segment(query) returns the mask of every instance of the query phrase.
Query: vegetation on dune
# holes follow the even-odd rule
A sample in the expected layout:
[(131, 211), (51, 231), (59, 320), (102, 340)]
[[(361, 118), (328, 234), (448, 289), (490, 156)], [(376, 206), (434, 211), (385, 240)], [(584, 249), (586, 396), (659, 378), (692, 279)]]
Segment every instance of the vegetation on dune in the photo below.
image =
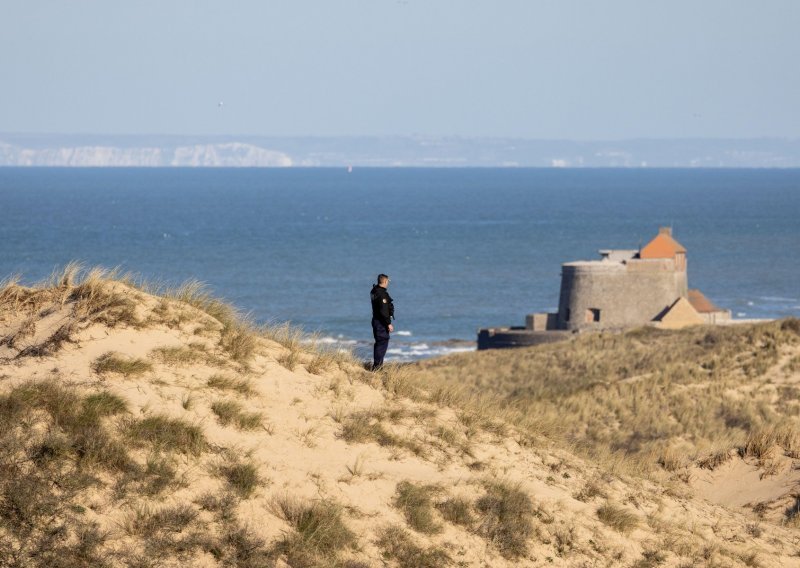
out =
[(201, 363), (213, 363), (215, 359), (206, 352), (206, 346), (200, 343), (192, 343), (185, 346), (159, 347), (150, 352), (150, 356), (154, 359), (168, 366), (176, 366), (189, 365)]
[(220, 464), (215, 470), (217, 475), (226, 481), (230, 490), (241, 498), (246, 499), (252, 496), (256, 489), (264, 483), (258, 471), (257, 465), (253, 463), (234, 460), (229, 463)]
[(259, 412), (246, 412), (240, 403), (230, 400), (220, 400), (211, 403), (211, 409), (217, 417), (220, 423), (224, 426), (233, 425), (242, 430), (254, 430), (262, 426), (263, 418)]
[(238, 379), (218, 374), (216, 374), (208, 379), (207, 384), (210, 388), (233, 391), (246, 397), (251, 396), (255, 394), (255, 390), (250, 382), (246, 379)]
[(607, 503), (596, 510), (597, 516), (602, 522), (619, 532), (623, 533), (627, 533), (634, 529), (638, 524), (638, 519), (636, 515), (630, 511), (622, 507), (609, 503)]
[(123, 446), (113, 439), (105, 424), (105, 418), (125, 412), (125, 402), (105, 391), (84, 398), (72, 389), (52, 381), (32, 382), (17, 386), (0, 397), (0, 521), (0, 554), (4, 566), (48, 565), (53, 566), (107, 566), (110, 558), (102, 549), (108, 536), (84, 518), (78, 498), (82, 492), (98, 483), (97, 473), (105, 471), (116, 475), (134, 471), (138, 468)]
[[(66, 343), (73, 342), (75, 334), (91, 324), (100, 323), (112, 327), (122, 325), (137, 326), (141, 324), (136, 312), (136, 301), (129, 296), (114, 289), (112, 283), (117, 282), (129, 285), (132, 281), (130, 276), (121, 274), (117, 271), (97, 268), (85, 271), (78, 263), (70, 263), (59, 273), (54, 273), (47, 282), (33, 287), (20, 286), (18, 276), (5, 280), (0, 286), (0, 314), (27, 314), (31, 319), (10, 334), (0, 339), (0, 346), (7, 345), (16, 351), (16, 357), (39, 356), (50, 355), (56, 352)], [(59, 324), (35, 340), (35, 318), (43, 316), (68, 306), (68, 317), (61, 319)]]
[[(169, 328), (182, 343), (156, 347), (144, 360), (111, 351), (94, 360), (80, 388), (55, 380), (9, 383), (0, 397), (0, 561), (8, 566), (113, 566), (192, 565), (201, 558), (224, 566), (367, 567), (353, 556), (378, 551), (387, 566), (437, 567), (463, 564), (468, 541), (511, 563), (582, 556), (601, 563), (633, 560), (610, 546), (612, 530), (629, 541), (648, 535), (634, 566), (654, 566), (682, 560), (710, 565), (758, 565), (758, 558), (721, 538), (678, 525), (662, 503), (675, 493), (674, 483), (657, 493), (603, 468), (584, 474), (568, 461), (541, 453), (542, 482), (583, 502), (584, 518), (558, 517), (545, 497), (533, 499), (526, 486), (502, 480), (519, 448), (556, 435), (591, 455), (615, 452), (648, 460), (676, 476), (692, 462), (712, 470), (738, 454), (762, 465), (767, 476), (778, 448), (788, 457), (800, 458), (800, 433), (794, 423), (800, 413), (800, 390), (787, 378), (799, 368), (800, 320), (727, 328), (697, 328), (674, 333), (644, 328), (625, 334), (592, 334), (568, 342), (512, 351), (475, 353), (409, 365), (387, 364), (379, 372), (366, 373), (350, 353), (324, 348), (288, 323), (257, 328), (236, 309), (212, 297), (195, 281), (174, 289), (157, 289), (116, 273), (72, 266), (44, 285), (27, 288), (13, 280), (0, 285), (0, 322), (11, 322), (0, 342), (0, 353), (7, 358), (57, 354), (62, 346), (85, 338), (78, 332), (95, 323), (133, 328)], [(247, 512), (261, 503), (263, 491), (283, 469), (264, 464), (245, 448), (220, 446), (219, 428), (202, 429), (209, 421), (244, 431), (274, 430), (255, 409), (264, 407), (256, 370), (274, 371), (275, 361), (298, 372), (320, 400), (328, 399), (339, 438), (351, 445), (376, 442), (382, 450), (346, 446), (349, 477), (333, 480), (309, 471), (321, 499), (307, 500), (287, 495), (271, 499), (269, 511), (284, 522), (282, 536), (268, 543), (246, 524)], [(365, 519), (370, 513), (330, 500), (329, 483), (344, 482), (351, 492), (359, 484), (393, 476), (392, 470), (407, 472), (385, 501), (405, 523), (372, 528), (359, 540), (347, 519)], [(444, 471), (457, 467), (467, 484), (450, 495), (445, 485), (416, 481), (408, 469), (365, 467), (365, 454), (374, 452), (401, 463), (413, 455)], [(289, 423), (295, 439), (281, 431), (275, 439), (310, 447), (330, 441), (330, 423), (297, 406), (304, 423)], [(149, 401), (140, 409), (102, 386), (139, 388), (148, 381), (165, 402), (155, 413)], [(116, 528), (107, 534), (87, 519), (111, 510), (118, 512)], [(800, 526), (800, 500), (785, 509), (785, 526)], [(497, 461), (485, 449), (502, 438), (510, 459)], [(365, 383), (378, 391), (367, 409), (355, 398)], [(212, 489), (206, 495), (185, 497), (197, 479)], [(45, 333), (41, 321), (53, 313), (62, 321)], [(176, 378), (169, 383), (154, 378), (154, 369)], [(761, 536), (760, 525), (746, 529), (753, 539)]]
[(438, 568), (452, 565), (452, 560), (445, 550), (437, 547), (424, 547), (416, 544), (411, 534), (398, 525), (390, 525), (381, 530), (376, 544), (382, 551), (384, 558), (396, 561), (399, 566), (403, 567), (430, 568)]
[(450, 497), (436, 504), (436, 507), (439, 511), (444, 519), (449, 522), (458, 525), (469, 527), (473, 524), (474, 518), (470, 501), (463, 497)]
[(486, 485), (486, 494), (479, 498), (476, 504), (476, 508), (482, 515), (481, 521), (477, 531), (494, 545), (506, 558), (517, 558), (524, 555), (528, 548), (528, 540), (533, 532), (534, 507), (530, 498), (520, 487), (497, 481), (488, 481)]
[(154, 415), (139, 419), (131, 418), (124, 422), (124, 431), (129, 441), (138, 446), (149, 446), (154, 450), (194, 455), (198, 455), (206, 449), (208, 445), (204, 434), (200, 426), (195, 424), (191, 424), (184, 420), (161, 415)]
[[(781, 384), (770, 375), (787, 349), (800, 346), (800, 325), (795, 318), (770, 323), (721, 327), (701, 326), (679, 331), (644, 328), (621, 334), (587, 334), (572, 341), (522, 349), (465, 354), (416, 364), (415, 382), (428, 387), (437, 396), (460, 403), (480, 393), (496, 396), (496, 402), (487, 401), (483, 416), (502, 411), (525, 431), (565, 438), (590, 455), (619, 452), (673, 469), (692, 459), (704, 458), (721, 447), (743, 447), (750, 433), (765, 427), (794, 428), (800, 405), (795, 386)], [(787, 439), (785, 435), (773, 440), (783, 444)]]
[[(222, 367), (231, 365), (246, 371), (259, 349), (259, 338), (265, 338), (279, 343), (286, 351), (277, 360), (291, 370), (304, 361), (309, 373), (318, 374), (332, 367), (343, 368), (357, 363), (350, 352), (340, 349), (326, 349), (317, 344), (313, 335), (309, 336), (287, 323), (257, 326), (244, 314), (231, 305), (211, 295), (202, 283), (192, 280), (174, 288), (148, 283), (118, 271), (99, 268), (85, 269), (80, 263), (71, 263), (62, 270), (55, 273), (46, 281), (30, 287), (20, 285), (18, 276), (0, 282), (0, 321), (6, 315), (27, 314), (27, 319), (0, 339), (0, 347), (9, 347), (17, 357), (53, 355), (65, 344), (74, 343), (77, 333), (93, 324), (100, 323), (110, 327), (125, 326), (141, 328), (159, 324), (174, 328), (190, 328), (195, 335), (210, 338), (216, 337), (217, 344), (212, 348), (201, 342), (194, 342), (187, 345), (156, 348), (151, 354), (154, 360), (172, 366), (204, 363)], [(97, 361), (97, 372), (117, 372), (131, 377), (146, 371), (149, 360), (126, 368), (120, 354), (106, 361)], [(37, 321), (49, 314), (64, 309), (69, 313), (59, 318), (59, 324), (45, 333), (37, 333)], [(156, 303), (150, 310), (140, 313), (143, 297), (140, 292), (155, 295)]]
[(122, 375), (127, 378), (139, 376), (151, 371), (153, 367), (148, 361), (138, 358), (129, 357), (113, 352), (108, 352), (98, 358), (93, 364), (92, 369), (99, 374), (114, 373)]
[(394, 501), (394, 505), (403, 512), (408, 525), (419, 532), (427, 534), (434, 534), (442, 531), (442, 526), (436, 519), (433, 498), (440, 490), (435, 486), (414, 484), (406, 480), (398, 484)]
[(164, 296), (184, 303), (200, 310), (217, 321), (221, 325), (219, 345), (222, 349), (232, 360), (241, 365), (246, 366), (256, 352), (258, 331), (248, 318), (231, 305), (211, 295), (202, 283), (195, 281), (190, 281), (178, 287), (164, 291)]
[(294, 530), (280, 543), (278, 548), (286, 557), (289, 565), (300, 568), (324, 565), (335, 565), (339, 553), (355, 544), (355, 534), (347, 527), (342, 519), (342, 509), (338, 504), (327, 500), (308, 502), (288, 496), (280, 496), (273, 500), (274, 513), (283, 518)]

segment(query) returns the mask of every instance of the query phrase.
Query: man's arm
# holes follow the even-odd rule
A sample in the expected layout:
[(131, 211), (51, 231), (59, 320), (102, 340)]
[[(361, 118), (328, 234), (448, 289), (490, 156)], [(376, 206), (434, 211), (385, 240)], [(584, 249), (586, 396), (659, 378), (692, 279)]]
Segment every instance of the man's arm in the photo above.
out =
[(385, 292), (380, 299), (380, 314), (382, 322), (389, 328), (389, 332), (393, 330), (392, 321), (393, 311), (393, 307), (391, 299)]
[(394, 329), (393, 325), (391, 322), (394, 318), (394, 307), (392, 298), (387, 293), (389, 318), (388, 330), (393, 333)]

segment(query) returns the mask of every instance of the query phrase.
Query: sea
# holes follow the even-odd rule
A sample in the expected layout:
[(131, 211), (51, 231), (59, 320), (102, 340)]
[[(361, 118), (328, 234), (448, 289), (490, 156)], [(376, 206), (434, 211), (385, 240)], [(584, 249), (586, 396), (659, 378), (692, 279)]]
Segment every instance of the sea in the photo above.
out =
[(688, 249), (689, 286), (700, 290), (739, 319), (800, 317), (800, 169), (618, 169), (410, 168), (298, 169), (0, 168), (0, 279), (19, 274), (25, 283), (37, 283), (71, 261), (128, 271), (147, 281), (173, 285), (192, 279), (203, 281), (212, 293), (232, 303), (258, 323), (292, 322), (331, 346), (352, 348), (367, 358), (371, 343), (369, 291), (378, 273), (388, 273), (396, 310), (396, 331), (390, 344), (389, 359), (407, 361), (474, 349), (478, 327), (523, 325), (527, 313), (556, 310), (562, 262), (597, 258), (598, 248), (634, 249), (648, 242), (662, 226), (672, 226), (674, 237)]

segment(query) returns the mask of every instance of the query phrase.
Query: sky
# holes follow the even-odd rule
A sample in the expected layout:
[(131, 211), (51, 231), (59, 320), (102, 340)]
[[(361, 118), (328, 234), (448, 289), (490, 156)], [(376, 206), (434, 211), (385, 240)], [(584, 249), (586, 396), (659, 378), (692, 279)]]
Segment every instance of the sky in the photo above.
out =
[(135, 0), (0, 0), (0, 132), (45, 133), (307, 136), (447, 136), (590, 140), (698, 137), (702, 138), (800, 137), (800, 0), (277, 0)]

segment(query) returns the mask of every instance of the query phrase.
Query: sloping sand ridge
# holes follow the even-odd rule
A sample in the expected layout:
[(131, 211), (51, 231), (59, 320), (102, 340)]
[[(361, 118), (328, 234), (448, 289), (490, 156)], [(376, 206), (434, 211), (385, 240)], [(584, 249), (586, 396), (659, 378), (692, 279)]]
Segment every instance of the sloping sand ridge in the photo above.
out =
[(477, 566), (800, 566), (798, 533), (792, 527), (773, 524), (754, 531), (752, 517), (693, 496), (690, 486), (632, 477), (584, 460), (477, 399), (470, 401), (447, 390), (419, 388), (414, 380), (415, 367), (390, 367), (372, 374), (346, 354), (319, 350), (290, 328), (254, 329), (231, 309), (192, 286), (161, 296), (98, 271), (80, 275), (72, 269), (46, 286), (29, 289), (10, 282), (0, 290), (0, 554), (6, 566)]

